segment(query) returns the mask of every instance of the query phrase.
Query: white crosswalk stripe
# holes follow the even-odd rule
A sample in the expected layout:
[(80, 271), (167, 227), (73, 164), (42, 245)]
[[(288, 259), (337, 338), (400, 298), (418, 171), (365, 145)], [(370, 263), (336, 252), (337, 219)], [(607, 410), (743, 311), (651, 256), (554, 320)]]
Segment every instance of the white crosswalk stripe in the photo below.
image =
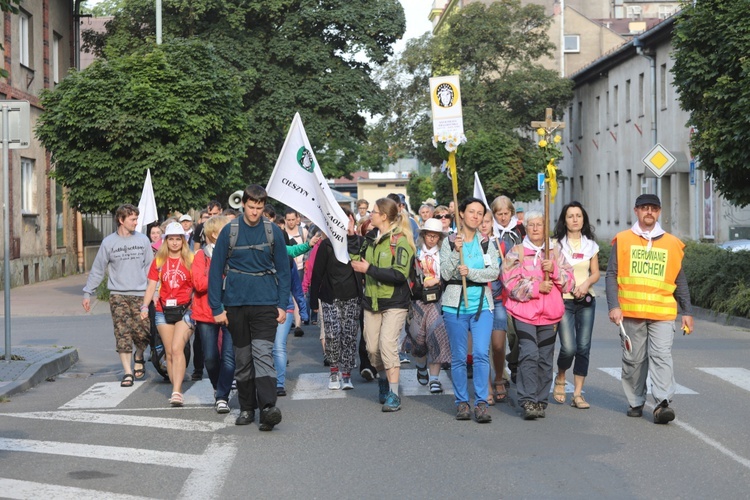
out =
[(144, 384), (140, 382), (133, 387), (120, 387), (120, 382), (101, 382), (93, 385), (87, 390), (72, 400), (60, 407), (60, 409), (81, 409), (104, 408), (115, 408)]
[(697, 368), (697, 369), (706, 373), (717, 377), (738, 387), (747, 391), (750, 391), (750, 370), (744, 368), (734, 367), (726, 367), (724, 368)]
[[(621, 367), (613, 367), (611, 368), (599, 368), (599, 370), (610, 375), (618, 380), (621, 380)], [(676, 384), (675, 394), (697, 395), (699, 393), (679, 384)], [(647, 393), (651, 394), (651, 382), (650, 377), (647, 377), (646, 385), (647, 387)]]

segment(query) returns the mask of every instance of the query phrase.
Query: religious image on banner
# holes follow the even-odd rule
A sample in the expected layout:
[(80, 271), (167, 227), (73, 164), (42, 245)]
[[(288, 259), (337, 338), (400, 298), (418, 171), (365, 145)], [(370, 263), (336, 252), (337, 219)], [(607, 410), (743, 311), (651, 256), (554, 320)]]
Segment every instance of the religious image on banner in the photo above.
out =
[(344, 263), (350, 261), (347, 245), (347, 234), (348, 220), (340, 205), (336, 201), (322, 173), (306, 134), (300, 115), (296, 113), (276, 164), (266, 188), (268, 196), (280, 201), (307, 217), (328, 236), (331, 241), (337, 259)]

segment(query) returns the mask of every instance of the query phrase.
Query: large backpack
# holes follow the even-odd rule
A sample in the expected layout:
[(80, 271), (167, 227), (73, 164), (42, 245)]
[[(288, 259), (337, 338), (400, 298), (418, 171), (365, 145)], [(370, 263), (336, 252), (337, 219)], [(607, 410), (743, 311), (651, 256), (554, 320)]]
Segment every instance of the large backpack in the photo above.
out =
[(274, 253), (274, 244), (273, 223), (263, 216), (261, 219), (264, 225), (266, 239), (266, 243), (255, 245), (247, 245), (236, 247), (238, 237), (239, 227), (239, 218), (236, 218), (230, 221), (230, 229), (229, 244), (224, 271), (225, 278), (230, 271), (253, 276), (261, 276), (269, 274), (276, 274), (275, 267), (260, 273), (249, 273), (229, 268), (229, 260), (235, 249), (252, 249), (262, 251), (267, 247), (269, 248), (272, 256)]

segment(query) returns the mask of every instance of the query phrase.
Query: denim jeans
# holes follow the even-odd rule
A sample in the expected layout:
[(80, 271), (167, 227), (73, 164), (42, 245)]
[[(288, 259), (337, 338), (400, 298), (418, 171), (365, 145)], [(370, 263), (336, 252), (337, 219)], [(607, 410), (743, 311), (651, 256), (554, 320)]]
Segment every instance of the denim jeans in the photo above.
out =
[(289, 333), (294, 323), (294, 314), (287, 312), (286, 320), (283, 324), (279, 324), (276, 331), (275, 341), (273, 347), (273, 355), (277, 381), (277, 387), (285, 387), (285, 378), (287, 359), (287, 341)]
[(565, 306), (565, 313), (559, 324), (559, 334), (561, 346), (557, 362), (558, 371), (562, 373), (574, 365), (573, 375), (588, 376), (589, 360), (596, 302), (593, 297), (590, 306), (583, 303), (579, 304), (569, 299), (564, 300)]
[(453, 313), (444, 313), (443, 317), (450, 344), (452, 358), (451, 363), (451, 375), (455, 396), (455, 403), (469, 402), (468, 384), (466, 364), (468, 345), (468, 331), (472, 333), (473, 379), (475, 398), (475, 404), (482, 402), (487, 402), (489, 386), (489, 352), (493, 319), (493, 312), (489, 310), (483, 310), (477, 319), (474, 313), (457, 315)]
[(231, 336), (227, 330), (223, 329), (221, 353), (219, 353), (218, 342), (220, 327), (214, 323), (196, 322), (196, 336), (200, 338), (200, 342), (202, 347), (205, 367), (212, 385), (216, 391), (216, 399), (228, 401), (235, 372), (235, 358)]

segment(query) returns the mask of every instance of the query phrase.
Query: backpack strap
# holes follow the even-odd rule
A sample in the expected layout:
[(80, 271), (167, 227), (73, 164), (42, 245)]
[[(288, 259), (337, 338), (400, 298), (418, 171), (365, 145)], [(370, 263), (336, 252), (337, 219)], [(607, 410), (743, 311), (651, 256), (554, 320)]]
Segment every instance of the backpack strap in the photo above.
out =
[(238, 238), (239, 226), (239, 219), (236, 218), (230, 221), (230, 236), (224, 272), (225, 277), (229, 271), (252, 276), (262, 276), (270, 274), (276, 274), (276, 270), (272, 263), (271, 269), (258, 273), (250, 273), (229, 268), (229, 260), (235, 249), (265, 251), (265, 248), (269, 248), (273, 257), (275, 242), (273, 231), (273, 223), (265, 217), (261, 217), (264, 227), (266, 239), (266, 243), (255, 245), (250, 245), (236, 246)]

